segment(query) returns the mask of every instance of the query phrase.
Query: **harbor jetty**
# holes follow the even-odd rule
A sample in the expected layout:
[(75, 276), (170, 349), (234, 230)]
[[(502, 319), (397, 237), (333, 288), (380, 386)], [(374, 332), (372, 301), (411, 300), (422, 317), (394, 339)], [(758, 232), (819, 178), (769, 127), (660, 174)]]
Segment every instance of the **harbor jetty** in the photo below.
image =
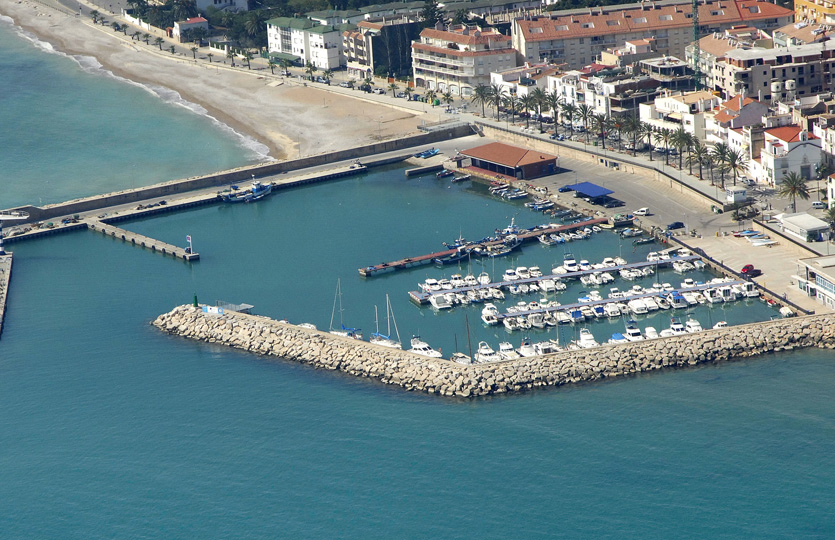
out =
[(587, 382), (668, 368), (719, 362), (805, 347), (835, 348), (835, 313), (782, 319), (710, 330), (679, 336), (577, 350), (505, 361), (466, 365), (426, 357), (302, 327), (265, 317), (227, 311), (222, 312), (184, 304), (160, 316), (152, 324), (166, 333), (214, 344), (220, 344), (250, 352), (308, 364), (315, 367), (373, 379), (410, 390), (445, 396), (471, 397), (523, 391), (539, 387), (550, 387)]
[(98, 221), (92, 221), (87, 224), (90, 230), (100, 232), (106, 236), (109, 236), (157, 252), (187, 261), (194, 261), (199, 260), (199, 254), (187, 248), (182, 248), (111, 225)]
[(12, 254), (6, 254), (0, 255), (0, 335), (2, 335), (2, 331), (6, 302), (12, 267)]

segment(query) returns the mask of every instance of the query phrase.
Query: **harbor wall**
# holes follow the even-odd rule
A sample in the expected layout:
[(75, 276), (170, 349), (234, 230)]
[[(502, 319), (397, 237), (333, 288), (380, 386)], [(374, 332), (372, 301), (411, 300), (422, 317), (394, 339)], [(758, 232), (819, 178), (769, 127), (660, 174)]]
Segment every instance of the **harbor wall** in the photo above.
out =
[[(146, 201), (150, 199), (163, 198), (195, 190), (215, 187), (248, 181), (253, 175), (257, 178), (347, 160), (355, 159), (422, 146), (445, 140), (472, 135), (472, 129), (467, 125), (458, 124), (452, 127), (372, 144), (324, 154), (314, 155), (287, 161), (257, 164), (211, 174), (166, 182), (146, 187), (99, 195), (41, 207), (31, 205), (14, 208), (9, 210), (27, 212), (30, 218), (19, 223), (29, 223), (43, 221), (59, 217), (90, 212), (109, 207)], [(367, 165), (375, 165), (403, 160), (409, 155), (381, 159)]]
[(835, 348), (835, 313), (783, 319), (706, 331), (682, 336), (581, 350), (486, 364), (463, 365), (440, 359), (434, 359), (301, 327), (264, 317), (231, 312), (219, 315), (204, 313), (201, 308), (184, 305), (159, 316), (152, 324), (164, 332), (209, 343), (220, 344), (254, 353), (288, 359), (321, 368), (374, 379), (406, 389), (446, 396), (470, 397), (522, 391), (538, 387), (586, 382), (673, 367), (680, 367), (750, 357), (772, 352), (806, 347)]
[(4, 255), (0, 255), (0, 335), (2, 334), (2, 330), (5, 312), (6, 303), (12, 268), (13, 256), (10, 252)]

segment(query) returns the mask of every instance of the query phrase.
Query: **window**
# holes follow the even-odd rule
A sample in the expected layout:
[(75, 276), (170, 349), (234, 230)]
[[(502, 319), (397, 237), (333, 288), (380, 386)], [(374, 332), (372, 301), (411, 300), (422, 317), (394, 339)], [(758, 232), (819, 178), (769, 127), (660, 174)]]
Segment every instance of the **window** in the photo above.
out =
[(673, 19), (672, 15), (666, 14), (664, 15), (659, 15), (659, 20), (664, 21), (672, 21)]
[(567, 25), (559, 25), (555, 27), (556, 32), (557, 31), (569, 31), (569, 29)]
[(620, 24), (620, 22), (616, 20), (608, 20), (606, 21), (608, 26), (619, 26)]
[(643, 24), (647, 23), (647, 19), (644, 17), (641, 17), (633, 19), (633, 22), (637, 24)]

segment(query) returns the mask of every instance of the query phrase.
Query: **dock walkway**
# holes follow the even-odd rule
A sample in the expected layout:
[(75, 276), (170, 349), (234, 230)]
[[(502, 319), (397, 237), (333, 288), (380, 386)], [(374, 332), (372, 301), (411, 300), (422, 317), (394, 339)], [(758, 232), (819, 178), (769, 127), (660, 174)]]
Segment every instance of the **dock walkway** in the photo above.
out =
[(86, 224), (90, 230), (97, 231), (114, 238), (118, 238), (126, 242), (146, 248), (164, 255), (172, 255), (173, 257), (187, 261), (194, 261), (199, 260), (199, 253), (194, 253), (190, 252), (185, 249), (148, 237), (98, 221), (91, 221)]
[(12, 254), (0, 255), (0, 335), (2, 335), (2, 330), (6, 304), (7, 295), (8, 291), (12, 267)]
[[(405, 269), (430, 263), (436, 258), (442, 258), (455, 253), (457, 249), (449, 249), (437, 252), (369, 266), (357, 270), (362, 277), (369, 277), (379, 273)], [(607, 222), (607, 218), (597, 218), (579, 222), (545, 229), (527, 230), (516, 236), (524, 243), (536, 240), (540, 235), (564, 232), (596, 225)], [(469, 246), (471, 248), (493, 246), (501, 244), (504, 240), (498, 239), (489, 242), (475, 243)]]

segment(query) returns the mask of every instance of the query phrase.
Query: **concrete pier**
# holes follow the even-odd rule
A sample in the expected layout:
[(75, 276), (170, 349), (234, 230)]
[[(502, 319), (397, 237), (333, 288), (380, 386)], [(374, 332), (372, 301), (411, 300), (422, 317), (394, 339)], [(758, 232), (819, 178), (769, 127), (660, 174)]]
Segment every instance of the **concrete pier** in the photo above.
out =
[(97, 231), (114, 238), (118, 238), (126, 242), (146, 248), (167, 255), (187, 261), (195, 261), (199, 260), (199, 254), (187, 252), (185, 249), (169, 244), (98, 221), (92, 221), (87, 224), (90, 230)]
[(12, 254), (0, 255), (0, 337), (2, 334), (2, 330), (7, 296), (12, 268)]

